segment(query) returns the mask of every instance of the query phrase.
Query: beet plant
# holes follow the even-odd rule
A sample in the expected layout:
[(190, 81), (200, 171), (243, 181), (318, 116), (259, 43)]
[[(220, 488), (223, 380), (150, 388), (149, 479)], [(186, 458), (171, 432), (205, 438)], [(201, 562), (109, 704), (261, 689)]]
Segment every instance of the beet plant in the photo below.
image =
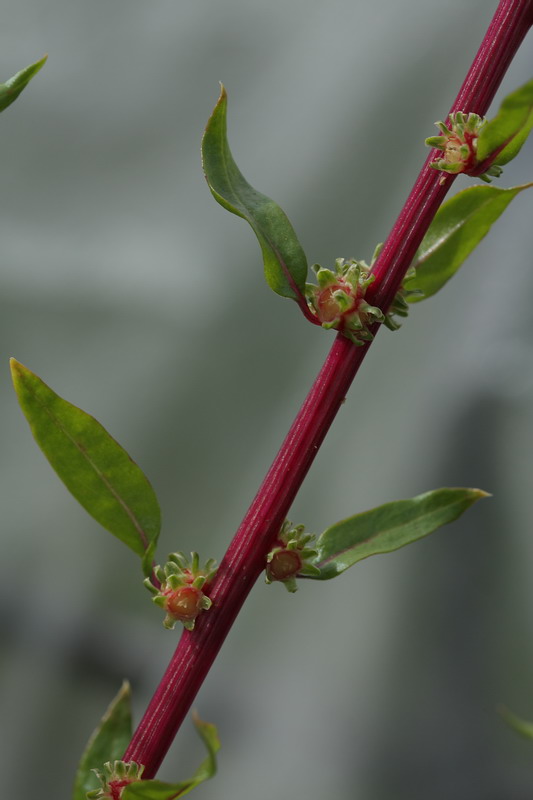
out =
[[(497, 90), (533, 21), (532, 0), (501, 0), (448, 115), (437, 123), (438, 133), (425, 139), (430, 152), (386, 240), (377, 244), (371, 257), (333, 253), (328, 263), (311, 265), (287, 215), (276, 202), (254, 188), (241, 171), (228, 142), (228, 96), (223, 86), (205, 129), (202, 145), (203, 170), (214, 200), (250, 225), (260, 245), (265, 280), (276, 295), (291, 301), (302, 322), (332, 337), (331, 349), (259, 489), (222, 558), (195, 550), (194, 532), (176, 536), (174, 550), (167, 555), (158, 549), (162, 515), (155, 491), (142, 470), (99, 421), (58, 394), (29, 367), (12, 358), (11, 371), (18, 400), (38, 444), (62, 482), (86, 511), (139, 558), (139, 590), (152, 600), (170, 637), (179, 634), (176, 648), (143, 715), (133, 727), (129, 683), (124, 682), (88, 742), (75, 775), (73, 800), (174, 800), (215, 775), (219, 745), (215, 716), (206, 709), (192, 718), (208, 754), (198, 768), (172, 782), (157, 780), (157, 772), (256, 581), (263, 576), (272, 591), (287, 589), (286, 603), (302, 584), (307, 592), (328, 592), (329, 582), (368, 557), (394, 552), (425, 537), (458, 518), (494, 487), (422, 487), (414, 497), (392, 499), (372, 509), (357, 502), (350, 513), (317, 530), (312, 519), (295, 518), (290, 508), (367, 354), (383, 327), (397, 337), (419, 305), (445, 287), (515, 198), (519, 203), (533, 185), (530, 174), (519, 185), (504, 186), (506, 165), (518, 156), (533, 126), (533, 80), (509, 92), (494, 114), (487, 113)], [(353, 474), (333, 472), (333, 481), (350, 494), (359, 470), (365, 470), (365, 453), (357, 449), (358, 430), (373, 414), (372, 386), (364, 388), (359, 417), (344, 421), (346, 438), (353, 436), (354, 457)], [(3, 84), (0, 95), (3, 111), (44, 64), (44, 59)], [(376, 131), (393, 166), (394, 119), (388, 131)], [(506, 711), (509, 722), (526, 736), (531, 733), (530, 725)], [(459, 174), (471, 180), (468, 186), (447, 198)], [(247, 381), (261, 368), (258, 362), (246, 364)], [(305, 747), (305, 730), (294, 747)], [(201, 307), (201, 292), (190, 301)], [(204, 486), (205, 503), (209, 502), (209, 486)], [(220, 280), (213, 265), (212, 284)]]

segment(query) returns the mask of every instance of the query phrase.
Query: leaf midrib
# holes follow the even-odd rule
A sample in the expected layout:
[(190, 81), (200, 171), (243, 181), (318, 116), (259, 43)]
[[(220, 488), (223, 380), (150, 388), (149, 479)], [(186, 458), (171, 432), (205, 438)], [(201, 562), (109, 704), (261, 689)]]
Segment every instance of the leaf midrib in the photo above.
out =
[[(326, 565), (336, 558), (350, 551), (367, 544), (377, 537), (385, 533), (390, 533), (408, 525), (408, 522), (402, 525), (384, 529), (373, 535), (359, 542), (355, 545), (343, 549), (338, 551), (325, 559), (314, 563), (319, 568)], [(440, 510), (452, 507), (464, 501), (457, 500), (445, 505), (440, 506)], [(416, 519), (422, 521), (426, 518), (432, 516), (432, 512), (427, 512)]]
[(36, 402), (48, 415), (54, 424), (78, 450), (95, 472), (99, 478), (122, 508), (133, 525), (138, 534), (145, 551), (148, 547), (149, 543), (149, 538), (134, 513), (108, 480), (88, 454), (85, 448), (77, 442), (60, 421), (52, 412), (50, 408), (45, 404), (41, 400), (31, 387), (26, 387)]
[[(491, 202), (492, 198), (488, 197), (481, 205), (476, 208), (474, 212), (450, 229), (448, 229), (448, 235), (439, 239), (435, 245), (427, 250), (424, 256), (417, 261), (413, 262), (412, 266), (416, 269), (421, 265), (431, 256), (447, 243), (451, 238), (453, 236), (478, 212), (483, 210), (487, 204)], [(500, 190), (503, 191), (510, 191), (508, 190)]]

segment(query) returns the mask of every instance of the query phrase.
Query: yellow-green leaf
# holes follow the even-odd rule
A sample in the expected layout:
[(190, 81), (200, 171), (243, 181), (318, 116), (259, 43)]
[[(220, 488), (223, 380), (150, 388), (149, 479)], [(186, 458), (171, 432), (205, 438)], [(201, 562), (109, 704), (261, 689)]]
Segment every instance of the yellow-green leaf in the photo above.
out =
[(47, 59), (46, 54), (42, 59), (32, 64), (21, 70), (4, 83), (0, 84), (0, 112), (4, 110), (15, 101), (20, 94), (30, 81), (44, 65)]
[[(98, 421), (88, 414), (59, 396), (36, 375), (13, 358), (11, 364), (13, 380), (20, 404), (38, 444), (53, 468), (69, 490), (83, 507), (103, 526), (143, 558), (152, 552), (159, 535), (161, 523), (159, 506), (154, 490), (143, 473), (123, 448), (118, 444)], [(150, 574), (150, 564), (143, 563), (146, 574)]]

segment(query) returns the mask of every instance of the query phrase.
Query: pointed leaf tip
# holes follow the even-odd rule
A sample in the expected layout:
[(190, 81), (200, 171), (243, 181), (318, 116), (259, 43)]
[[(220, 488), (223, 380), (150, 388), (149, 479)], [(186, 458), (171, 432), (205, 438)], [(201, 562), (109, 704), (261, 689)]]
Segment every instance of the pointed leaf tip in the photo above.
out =
[(86, 800), (86, 793), (98, 787), (98, 781), (92, 770), (101, 767), (105, 762), (120, 759), (128, 745), (132, 734), (131, 703), (131, 688), (128, 681), (124, 681), (119, 691), (107, 709), (97, 727), (89, 739), (77, 769), (74, 783), (73, 800)]
[[(33, 435), (44, 454), (62, 481), (77, 500), (99, 523), (127, 545), (142, 558), (147, 550), (151, 553), (159, 535), (161, 521), (159, 505), (154, 490), (140, 469), (126, 452), (96, 419), (59, 396), (36, 375), (15, 359), (10, 359), (13, 381), (20, 405), (30, 425)], [(144, 569), (149, 575), (150, 566), (146, 559)]]
[(322, 533), (317, 542), (318, 557), (312, 563), (321, 570), (315, 579), (326, 580), (335, 577), (361, 560), (373, 555), (391, 552), (427, 536), (442, 526), (456, 519), (477, 501), (490, 495), (481, 490), (466, 488), (443, 488), (419, 495), (411, 499), (395, 501), (359, 514), (337, 523)]
[(214, 197), (224, 208), (246, 220), (252, 228), (259, 242), (263, 257), (265, 277), (270, 287), (278, 294), (295, 300), (304, 307), (308, 308), (304, 296), (307, 273), (307, 259), (289, 220), (283, 211), (273, 200), (254, 189), (246, 180), (235, 163), (227, 139), (227, 93), (222, 83), (220, 95), (207, 124), (202, 142), (202, 163), (207, 182)]
[(37, 74), (47, 61), (48, 55), (46, 54), (38, 61), (21, 70), (4, 83), (0, 84), (0, 112), (4, 110), (14, 102), (33, 77)]
[(524, 719), (518, 716), (505, 706), (500, 706), (497, 710), (506, 723), (516, 732), (525, 738), (533, 741), (533, 722)]

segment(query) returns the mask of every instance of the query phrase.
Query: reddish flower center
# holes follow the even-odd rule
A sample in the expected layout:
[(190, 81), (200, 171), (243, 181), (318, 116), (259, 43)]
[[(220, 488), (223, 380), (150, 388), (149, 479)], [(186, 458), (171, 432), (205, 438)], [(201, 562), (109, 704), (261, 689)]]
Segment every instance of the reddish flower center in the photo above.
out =
[[(464, 141), (458, 137), (453, 135), (449, 137), (445, 145), (444, 158), (448, 164), (463, 164), (463, 171), (468, 171), (475, 165), (476, 159), (476, 152), (474, 142), (479, 136), (469, 131), (464, 131)], [(468, 147), (468, 153), (466, 157), (460, 152), (465, 143)]]
[(193, 620), (198, 616), (202, 609), (201, 603), (203, 595), (200, 589), (190, 585), (186, 585), (165, 593), (167, 598), (165, 607), (168, 613), (176, 619), (182, 621), (188, 621)]
[(302, 560), (298, 551), (292, 550), (279, 550), (273, 554), (272, 559), (268, 565), (268, 571), (272, 580), (283, 581), (297, 574), (300, 570), (302, 566)]
[(353, 297), (353, 289), (343, 282), (340, 282), (327, 287), (321, 291), (316, 301), (318, 316), (322, 322), (330, 322), (340, 317), (344, 312), (340, 310), (338, 301), (334, 296), (334, 292), (341, 291), (351, 298), (351, 309), (355, 303), (355, 297)]

